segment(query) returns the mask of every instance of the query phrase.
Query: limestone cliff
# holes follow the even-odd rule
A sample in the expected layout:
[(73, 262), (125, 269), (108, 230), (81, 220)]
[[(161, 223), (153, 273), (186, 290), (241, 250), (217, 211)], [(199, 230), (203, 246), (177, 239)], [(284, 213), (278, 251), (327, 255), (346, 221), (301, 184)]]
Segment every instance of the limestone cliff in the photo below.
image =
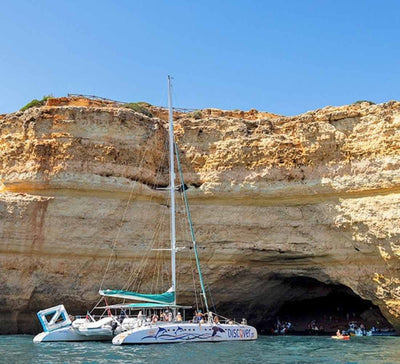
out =
[[(350, 288), (355, 294), (376, 304), (388, 320), (400, 330), (400, 102), (391, 102), (378, 105), (363, 103), (340, 107), (329, 107), (292, 117), (287, 117), (254, 111), (239, 112), (210, 109), (190, 114), (176, 113), (176, 134), (205, 276), (217, 307), (232, 302), (262, 315), (273, 313), (286, 302), (320, 295), (321, 291), (304, 291), (286, 283), (292, 277), (308, 277), (327, 285), (342, 285)], [(142, 260), (154, 238), (154, 224), (169, 210), (164, 201), (165, 191), (156, 188), (168, 186), (168, 165), (165, 151), (166, 139), (165, 110), (149, 106), (152, 118), (112, 103), (75, 98), (49, 99), (46, 106), (0, 116), (0, 177), (3, 185), (0, 197), (0, 306), (1, 332), (30, 332), (38, 330), (34, 311), (63, 302), (72, 313), (89, 307), (98, 300), (97, 292), (108, 264), (105, 285), (117, 288), (143, 261), (148, 281), (153, 262)], [(180, 254), (179, 280), (182, 287), (192, 287), (190, 248)], [(179, 293), (183, 303), (193, 304), (191, 289)], [(165, 218), (158, 226), (159, 231), (167, 230), (168, 222)], [(109, 265), (111, 248), (115, 242), (115, 252)], [(188, 241), (180, 240), (181, 245), (189, 246)], [(145, 278), (142, 287), (150, 287)]]

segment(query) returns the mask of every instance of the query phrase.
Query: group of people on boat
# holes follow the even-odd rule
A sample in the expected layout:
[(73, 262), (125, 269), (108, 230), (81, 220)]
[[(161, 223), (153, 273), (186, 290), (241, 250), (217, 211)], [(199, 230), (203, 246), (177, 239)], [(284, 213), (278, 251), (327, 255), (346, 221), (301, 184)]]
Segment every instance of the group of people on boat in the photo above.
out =
[(367, 331), (364, 324), (362, 323), (359, 324), (355, 321), (350, 321), (349, 324), (348, 333), (355, 334), (358, 336), (365, 336), (367, 335)]
[(393, 329), (387, 328), (380, 329), (376, 327), (373, 325), (370, 330), (367, 330), (364, 324), (363, 323), (359, 323), (355, 321), (351, 321), (350, 323), (349, 321), (349, 327), (347, 331), (350, 335), (361, 336), (388, 336), (395, 335), (395, 331)]
[(372, 326), (370, 330), (367, 330), (364, 324), (362, 323), (359, 324), (355, 321), (351, 321), (347, 330), (342, 330), (342, 332), (339, 328), (336, 333), (337, 338), (338, 337), (351, 336), (389, 336), (396, 335), (396, 332), (392, 329), (378, 329), (374, 326)]
[(306, 332), (310, 334), (317, 335), (321, 334), (325, 332), (324, 326), (323, 326), (316, 321), (318, 320), (312, 319), (307, 325), (307, 327)]
[[(215, 324), (219, 324), (219, 318), (217, 315), (213, 315), (213, 313), (212, 312), (202, 313), (202, 310), (196, 310), (192, 319), (192, 322), (202, 324), (206, 322)], [(230, 323), (230, 320), (228, 320), (228, 323)]]
[(288, 320), (288, 321), (281, 322), (278, 317), (272, 333), (280, 335), (278, 334), (284, 335), (288, 333), (292, 327), (292, 323)]
[(157, 323), (158, 321), (165, 322), (173, 322), (173, 321), (177, 322), (181, 322), (183, 321), (182, 314), (179, 312), (178, 311), (174, 319), (172, 312), (173, 311), (167, 310), (165, 311), (160, 313), (160, 316), (158, 316), (155, 312), (152, 316), (151, 322), (153, 323)]
[(202, 313), (202, 310), (196, 310), (193, 317), (192, 322), (202, 324), (207, 321), (208, 321), (208, 318), (209, 314), (213, 315), (210, 313), (206, 313)]
[[(137, 322), (150, 322), (154, 324), (158, 322), (183, 322), (183, 317), (180, 311), (177, 312), (174, 317), (172, 310), (167, 310), (159, 312), (154, 312), (152, 313), (139, 311), (136, 317), (126, 313), (123, 309), (117, 316), (116, 315), (118, 323), (122, 324), (125, 319), (135, 318)], [(204, 313), (200, 310), (195, 310), (193, 318), (190, 322), (201, 324), (206, 323), (212, 323), (215, 325), (219, 324), (220, 321), (218, 315), (208, 312)], [(291, 323), (289, 322), (284, 324), (286, 328), (290, 328)], [(233, 320), (229, 320), (226, 322), (233, 324)], [(94, 319), (91, 320), (94, 321)]]

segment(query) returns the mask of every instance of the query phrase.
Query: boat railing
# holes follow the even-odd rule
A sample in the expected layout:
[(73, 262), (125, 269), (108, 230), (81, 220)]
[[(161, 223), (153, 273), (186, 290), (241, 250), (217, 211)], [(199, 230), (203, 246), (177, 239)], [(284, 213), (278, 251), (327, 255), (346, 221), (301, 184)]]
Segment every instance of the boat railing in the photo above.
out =
[[(105, 101), (110, 102), (116, 104), (124, 105), (125, 104), (129, 104), (129, 102), (125, 101), (114, 100), (112, 99), (99, 96), (93, 95), (80, 94), (68, 93), (68, 97), (71, 98), (83, 98), (93, 100)], [(190, 108), (172, 107), (173, 111), (187, 114), (195, 112), (201, 110), (201, 109)], [(152, 105), (155, 107), (162, 108), (166, 108), (166, 106), (162, 106)]]
[[(194, 323), (207, 324), (205, 323), (214, 324), (219, 323), (223, 324), (234, 325), (247, 325), (247, 320), (242, 318), (242, 322), (238, 322), (234, 319), (229, 318), (213, 313), (212, 314), (212, 318), (207, 320), (206, 317), (200, 322), (195, 319), (189, 320), (180, 320), (172, 319), (171, 321), (157, 320), (156, 322), (152, 322), (150, 316), (146, 315), (141, 315), (143, 316), (125, 314), (124, 316), (118, 315), (113, 315), (111, 316), (122, 323), (125, 319), (129, 319), (129, 322), (132, 318), (136, 322), (140, 322), (140, 326), (145, 325), (155, 325), (155, 326), (164, 324), (169, 323)], [(108, 316), (108, 314), (101, 315), (78, 315), (70, 318), (72, 322), (76, 319), (85, 319), (89, 321), (96, 321)], [(218, 320), (214, 320), (217, 316)]]
[(120, 316), (116, 315), (109, 316), (107, 315), (89, 315), (91, 316), (85, 315), (77, 315), (72, 317), (74, 320), (79, 319), (86, 319), (90, 321), (96, 321), (103, 318), (108, 317), (112, 317), (117, 318)]

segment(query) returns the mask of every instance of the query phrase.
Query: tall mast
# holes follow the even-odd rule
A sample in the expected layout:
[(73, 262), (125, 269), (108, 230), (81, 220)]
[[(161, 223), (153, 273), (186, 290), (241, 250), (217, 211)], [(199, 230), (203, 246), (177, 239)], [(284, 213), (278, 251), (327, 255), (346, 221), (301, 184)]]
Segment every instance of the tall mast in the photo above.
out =
[(176, 234), (175, 211), (175, 183), (174, 160), (174, 132), (173, 121), (172, 98), (172, 93), (171, 78), (172, 77), (168, 76), (168, 97), (169, 119), (169, 166), (170, 172), (170, 202), (171, 208), (170, 225), (171, 237), (170, 235), (171, 243), (171, 264), (172, 286), (174, 293), (175, 298), (173, 304), (176, 305)]

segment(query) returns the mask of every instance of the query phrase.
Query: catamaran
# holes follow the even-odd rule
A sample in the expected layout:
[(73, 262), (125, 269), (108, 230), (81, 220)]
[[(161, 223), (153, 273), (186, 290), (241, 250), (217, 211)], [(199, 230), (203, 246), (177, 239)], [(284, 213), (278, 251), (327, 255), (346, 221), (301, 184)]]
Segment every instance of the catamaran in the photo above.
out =
[[(253, 327), (248, 325), (245, 319), (238, 323), (210, 311), (197, 250), (197, 246), (182, 172), (180, 165), (178, 149), (174, 139), (174, 133), (171, 82), (172, 77), (168, 76), (169, 142), (169, 185), (170, 215), (170, 248), (158, 250), (170, 250), (171, 266), (171, 286), (166, 292), (157, 294), (151, 293), (146, 294), (124, 289), (100, 289), (99, 293), (107, 303), (107, 297), (121, 299), (123, 303), (96, 307), (108, 315), (97, 320), (91, 317), (79, 318), (72, 322), (65, 309), (62, 305), (38, 312), (38, 316), (44, 330), (34, 338), (34, 342), (61, 341), (112, 340), (113, 345), (190, 342), (233, 341), (257, 340), (257, 330)], [(175, 193), (177, 188), (175, 184), (175, 160), (178, 167), (180, 182), (179, 189), (182, 193), (190, 232), (205, 312), (204, 314), (198, 309), (192, 320), (186, 320), (186, 310), (193, 307), (177, 304), (176, 295), (177, 288), (176, 267), (176, 253), (180, 250), (176, 245), (176, 218)], [(136, 301), (133, 303), (126, 303), (126, 301)]]

